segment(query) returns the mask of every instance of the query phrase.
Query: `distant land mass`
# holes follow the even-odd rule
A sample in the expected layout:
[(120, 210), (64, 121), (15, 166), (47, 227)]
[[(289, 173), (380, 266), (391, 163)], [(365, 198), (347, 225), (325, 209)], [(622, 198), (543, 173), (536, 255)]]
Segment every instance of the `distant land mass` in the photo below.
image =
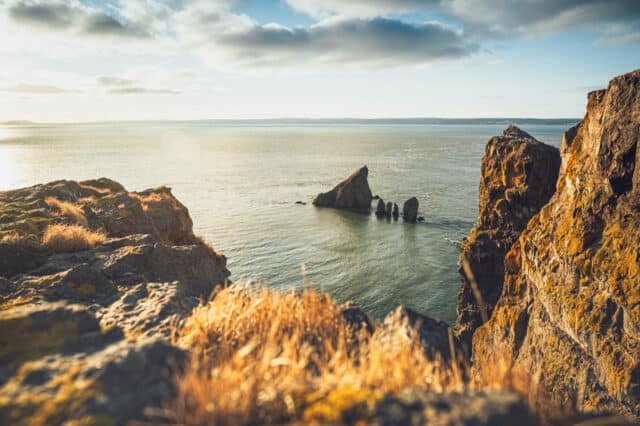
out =
[(1, 125), (21, 126), (42, 125), (100, 124), (106, 123), (190, 123), (234, 125), (508, 125), (514, 123), (522, 125), (573, 125), (580, 122), (581, 118), (450, 118), (409, 118), (278, 118), (256, 119), (219, 119), (185, 120), (115, 120), (71, 123), (37, 122), (26, 120), (15, 120), (0, 122)]

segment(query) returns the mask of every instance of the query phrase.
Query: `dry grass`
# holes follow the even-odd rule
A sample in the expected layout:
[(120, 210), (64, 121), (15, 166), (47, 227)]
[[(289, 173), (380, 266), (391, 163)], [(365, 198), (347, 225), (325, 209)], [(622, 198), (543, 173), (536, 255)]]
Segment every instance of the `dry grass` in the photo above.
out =
[(99, 231), (94, 231), (78, 225), (72, 225), (56, 224), (48, 226), (42, 238), (42, 243), (45, 248), (53, 252), (70, 252), (81, 251), (90, 249), (103, 242), (106, 238), (105, 232)]
[(45, 202), (48, 206), (58, 210), (58, 213), (63, 216), (67, 217), (71, 219), (75, 222), (86, 227), (88, 224), (88, 222), (81, 207), (74, 204), (66, 201), (62, 201), (54, 197), (45, 197)]
[(326, 294), (307, 289), (300, 294), (236, 285), (220, 291), (211, 302), (197, 308), (176, 333), (176, 343), (193, 351), (191, 363), (178, 379), (178, 396), (167, 412), (178, 424), (205, 425), (272, 423), (287, 421), (322, 422), (339, 422), (344, 410), (365, 418), (372, 413), (376, 402), (386, 393), (396, 393), (410, 386), (440, 392), (461, 386), (461, 380), (452, 367), (426, 358), (416, 331), (400, 319), (369, 334), (364, 329), (357, 331), (349, 326), (341, 314), (339, 306)]
[(40, 246), (40, 242), (37, 237), (31, 235), (25, 236), (20, 234), (16, 232), (12, 232), (2, 236), (2, 238), (0, 238), (0, 242), (11, 245), (16, 246), (31, 248), (37, 248)]

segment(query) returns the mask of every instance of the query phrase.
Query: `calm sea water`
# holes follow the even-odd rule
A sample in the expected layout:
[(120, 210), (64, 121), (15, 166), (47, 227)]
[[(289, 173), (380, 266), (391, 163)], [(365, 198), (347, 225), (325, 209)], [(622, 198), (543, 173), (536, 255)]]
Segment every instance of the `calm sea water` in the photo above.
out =
[[(106, 176), (118, 181), (133, 191), (167, 184), (190, 211), (197, 231), (228, 257), (232, 280), (250, 279), (278, 286), (301, 286), (311, 283), (323, 287), (341, 301), (353, 300), (376, 318), (401, 304), (451, 323), (455, 317), (455, 302), (459, 281), (457, 269), (458, 249), (447, 240), (460, 240), (475, 223), (481, 157), (488, 139), (504, 129), (509, 121), (462, 121), (442, 122), (349, 122), (195, 122), (117, 123), (23, 126), (0, 126), (0, 191), (60, 179), (85, 179)], [(365, 163), (370, 169), (369, 181), (373, 192), (400, 205), (412, 195), (420, 199), (420, 214), (427, 219), (423, 224), (407, 224), (344, 211), (314, 208), (310, 202), (318, 192), (326, 191)], [(570, 122), (526, 122), (518, 124), (542, 141), (558, 146)], [(307, 206), (295, 205), (296, 201), (308, 202)]]

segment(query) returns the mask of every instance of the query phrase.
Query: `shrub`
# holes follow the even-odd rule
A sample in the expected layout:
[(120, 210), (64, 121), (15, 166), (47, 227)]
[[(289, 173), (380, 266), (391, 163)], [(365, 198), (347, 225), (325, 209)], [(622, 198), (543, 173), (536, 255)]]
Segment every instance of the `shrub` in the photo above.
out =
[(366, 418), (373, 412), (376, 403), (386, 393), (396, 393), (408, 387), (418, 387), (439, 392), (461, 386), (461, 380), (450, 366), (427, 359), (416, 332), (403, 319), (376, 329), (373, 334), (352, 328), (343, 317), (339, 307), (329, 295), (310, 290), (298, 293), (234, 285), (219, 292), (212, 301), (197, 308), (175, 333), (176, 343), (192, 351), (191, 363), (177, 379), (179, 397), (168, 408), (168, 414), (179, 424), (260, 424), (293, 421), (339, 423), (344, 411)]
[(90, 249), (103, 242), (106, 238), (105, 232), (99, 231), (94, 231), (78, 225), (72, 225), (56, 224), (48, 226), (42, 238), (42, 243), (45, 248), (54, 252), (72, 252), (86, 250)]

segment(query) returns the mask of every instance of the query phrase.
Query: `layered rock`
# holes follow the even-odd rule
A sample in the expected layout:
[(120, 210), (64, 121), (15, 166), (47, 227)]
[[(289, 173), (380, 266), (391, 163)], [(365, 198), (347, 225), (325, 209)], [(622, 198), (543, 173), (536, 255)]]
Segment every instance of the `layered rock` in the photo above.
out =
[(482, 170), (479, 192), (479, 205), (478, 220), (464, 244), (460, 257), (462, 280), (458, 295), (456, 335), (469, 347), (473, 331), (489, 317), (502, 291), (504, 272), (504, 256), (523, 230), (532, 216), (538, 212), (554, 193), (560, 165), (560, 157), (558, 149), (539, 142), (526, 132), (514, 126), (509, 126), (502, 135), (492, 138), (487, 144), (481, 166)]
[[(134, 419), (146, 419), (145, 408), (159, 408), (174, 392), (173, 375), (186, 359), (184, 351), (173, 346), (169, 339), (172, 325), (190, 313), (200, 300), (208, 298), (215, 286), (224, 284), (229, 276), (225, 258), (195, 236), (187, 209), (165, 188), (137, 193), (127, 191), (118, 183), (105, 179), (83, 182), (63, 181), (0, 193), (0, 365), (0, 424), (61, 424), (68, 421), (83, 424), (123, 424)], [(85, 249), (59, 251), (40, 243), (49, 226), (62, 225), (82, 225), (83, 232), (100, 231), (106, 235)]]
[(636, 169), (640, 128), (640, 70), (612, 79), (607, 89), (589, 93), (587, 114), (580, 125), (566, 132), (562, 147), (562, 166), (556, 192), (549, 202), (531, 221), (506, 256), (504, 290), (490, 320), (476, 331), (473, 338), (474, 362), (478, 375), (490, 375), (497, 365), (512, 365), (514, 373), (527, 375), (539, 391), (555, 402), (587, 411), (615, 410), (640, 415), (640, 267), (638, 254), (640, 246), (640, 171)]
[(340, 209), (369, 210), (371, 205), (372, 195), (368, 182), (368, 167), (364, 166), (353, 173), (352, 175), (328, 192), (319, 194), (313, 201), (313, 204), (318, 207), (330, 207)]

